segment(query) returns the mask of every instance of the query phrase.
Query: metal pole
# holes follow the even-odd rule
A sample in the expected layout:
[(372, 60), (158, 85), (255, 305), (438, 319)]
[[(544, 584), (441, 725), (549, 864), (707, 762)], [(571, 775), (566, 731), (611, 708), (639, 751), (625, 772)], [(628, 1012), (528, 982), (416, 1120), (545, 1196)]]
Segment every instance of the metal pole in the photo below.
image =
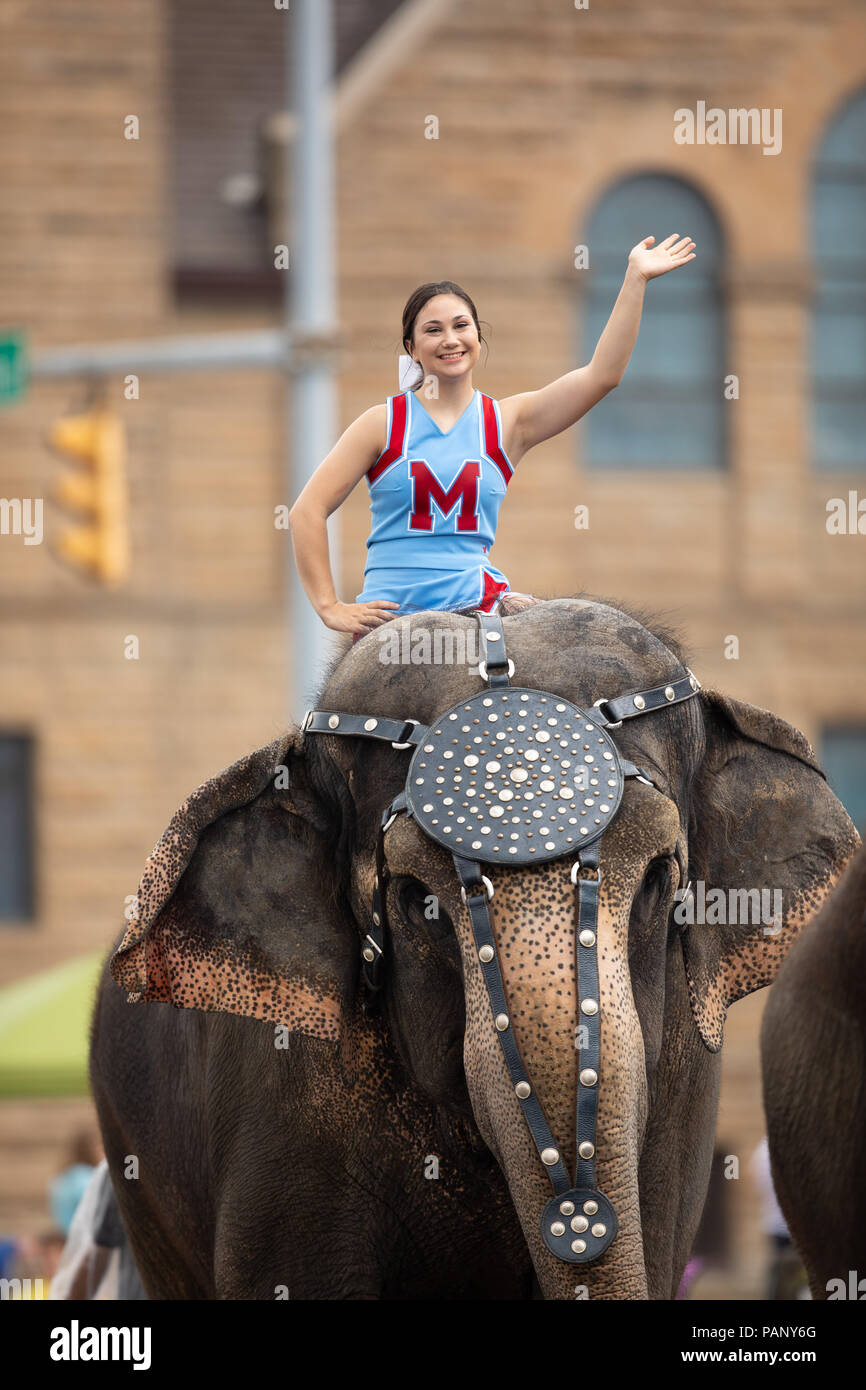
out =
[[(293, 0), (291, 27), (287, 26), (286, 74), (290, 108), (297, 115), (296, 138), (286, 145), (286, 240), (290, 257), (286, 301), (287, 335), (332, 332), (335, 319), (333, 126), (331, 92), (334, 44), (332, 0)], [(290, 506), (335, 441), (336, 397), (333, 366), (328, 359), (301, 363), (287, 380), (286, 474)], [(315, 612), (299, 579), (288, 535), (285, 581), (289, 717), (299, 723), (335, 649), (335, 639)], [(337, 522), (334, 515), (328, 525), (331, 562), (338, 594), (340, 589)]]

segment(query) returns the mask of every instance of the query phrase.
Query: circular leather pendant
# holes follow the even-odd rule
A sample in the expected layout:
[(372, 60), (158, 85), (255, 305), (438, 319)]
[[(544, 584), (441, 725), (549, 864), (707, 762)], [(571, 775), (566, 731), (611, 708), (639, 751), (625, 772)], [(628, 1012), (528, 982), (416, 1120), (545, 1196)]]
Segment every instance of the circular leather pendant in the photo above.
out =
[(573, 1189), (551, 1199), (545, 1206), (541, 1220), (541, 1231), (548, 1249), (561, 1260), (571, 1263), (588, 1263), (603, 1253), (615, 1238), (618, 1228), (616, 1214), (610, 1202), (601, 1192), (590, 1189)]
[(486, 689), (452, 707), (439, 716), (413, 754), (407, 775), (406, 792), (409, 811), (427, 835), (454, 853), (488, 863), (521, 864), (546, 861), (574, 853), (600, 836), (616, 814), (622, 797), (624, 781), (615, 743), (588, 712), (549, 692), (511, 686), (506, 689)]

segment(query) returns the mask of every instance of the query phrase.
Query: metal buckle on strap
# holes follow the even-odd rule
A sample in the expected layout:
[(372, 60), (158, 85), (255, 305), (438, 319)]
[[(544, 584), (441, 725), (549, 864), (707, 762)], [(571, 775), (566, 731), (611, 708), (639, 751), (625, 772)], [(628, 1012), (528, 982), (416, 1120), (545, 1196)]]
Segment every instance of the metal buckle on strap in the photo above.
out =
[[(398, 749), (407, 749), (414, 745), (410, 742), (405, 742), (401, 743), (392, 741), (391, 748)], [(417, 726), (420, 721), (416, 719), (410, 718), (403, 722)]]
[[(577, 874), (580, 869), (586, 867), (581, 864), (579, 857), (573, 864), (570, 873), (571, 883), (576, 884), (577, 880)], [(591, 879), (585, 881), (594, 882), (598, 885), (602, 883), (602, 870), (600, 865), (595, 866), (596, 872), (595, 880)]]
[[(479, 660), (478, 673), (483, 679), (487, 680), (488, 675), (486, 658)], [(507, 668), (509, 680), (514, 675), (515, 667), (513, 659), (507, 656)]]
[(313, 713), (313, 708), (309, 707), (305, 711), (300, 727), (301, 731), (307, 730), (311, 721)]
[[(486, 876), (482, 874), (481, 879), (485, 887), (487, 900), (489, 902), (494, 897), (494, 889), (491, 880)], [(460, 891), (463, 903), (468, 906), (466, 889), (465, 885), (461, 884)], [(477, 895), (473, 893), (473, 897)]]
[[(380, 957), (383, 953), (382, 949), (371, 935), (367, 934), (365, 937), (365, 941), (370, 943), (370, 945)], [(367, 956), (367, 960), (372, 960), (372, 956)]]
[(622, 719), (616, 722), (612, 721), (609, 716), (600, 706), (607, 703), (607, 697), (602, 697), (593, 702), (593, 708), (598, 708), (601, 715), (605, 722), (605, 727), (609, 729), (618, 728), (622, 726)]

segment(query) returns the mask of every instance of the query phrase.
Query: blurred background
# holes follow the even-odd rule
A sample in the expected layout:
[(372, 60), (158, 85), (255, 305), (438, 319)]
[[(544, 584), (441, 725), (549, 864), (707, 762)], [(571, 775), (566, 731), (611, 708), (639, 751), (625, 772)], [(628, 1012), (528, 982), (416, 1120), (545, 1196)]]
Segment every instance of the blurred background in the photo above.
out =
[[(327, 145), (307, 145), (309, 202), (298, 208), (299, 104), (299, 62), (298, 16), (310, 0), (81, 0), (57, 6), (0, 0), (0, 1270), (49, 1274), (78, 1193), (100, 1150), (86, 1082), (87, 1022), (96, 975), (151, 848), (190, 789), (302, 717), (301, 686), (321, 669), (323, 629), (298, 590), (283, 513), (339, 432), (364, 409), (396, 391), (402, 303), (418, 282), (452, 277), (474, 296), (491, 349), (476, 382), (495, 398), (538, 387), (589, 359), (619, 289), (629, 249), (644, 236), (691, 235), (698, 259), (648, 287), (641, 333), (623, 384), (574, 429), (538, 448), (515, 470), (493, 558), (516, 589), (546, 597), (580, 592), (650, 608), (681, 629), (702, 683), (774, 711), (805, 732), (861, 832), (866, 822), (866, 20), (856, 0), (741, 0), (697, 8), (688, 0), (614, 0), (582, 11), (564, 0), (338, 0), (333, 9), (333, 258), (329, 259)], [(760, 993), (735, 1006), (728, 1018), (716, 1164), (690, 1276), (692, 1298), (765, 1298), (773, 1219), (761, 1194)], [(779, 142), (676, 141), (677, 111), (699, 107), (763, 111)], [(362, 484), (333, 518), (332, 557), (341, 599), (361, 590), (370, 507)], [(320, 208), (324, 233), (311, 245), (309, 218)]]

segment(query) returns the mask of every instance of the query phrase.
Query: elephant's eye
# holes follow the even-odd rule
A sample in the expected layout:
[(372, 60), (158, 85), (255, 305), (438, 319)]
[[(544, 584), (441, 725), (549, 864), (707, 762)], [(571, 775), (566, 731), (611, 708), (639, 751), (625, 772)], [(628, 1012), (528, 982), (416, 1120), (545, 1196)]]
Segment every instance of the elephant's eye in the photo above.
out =
[(679, 872), (674, 854), (655, 856), (648, 864), (634, 905), (645, 920), (649, 920), (660, 903), (664, 901), (670, 888), (673, 876)]
[(396, 880), (394, 884), (398, 907), (403, 920), (432, 941), (439, 940), (454, 933), (450, 917), (436, 895), (426, 884), (411, 876), (405, 876)]

